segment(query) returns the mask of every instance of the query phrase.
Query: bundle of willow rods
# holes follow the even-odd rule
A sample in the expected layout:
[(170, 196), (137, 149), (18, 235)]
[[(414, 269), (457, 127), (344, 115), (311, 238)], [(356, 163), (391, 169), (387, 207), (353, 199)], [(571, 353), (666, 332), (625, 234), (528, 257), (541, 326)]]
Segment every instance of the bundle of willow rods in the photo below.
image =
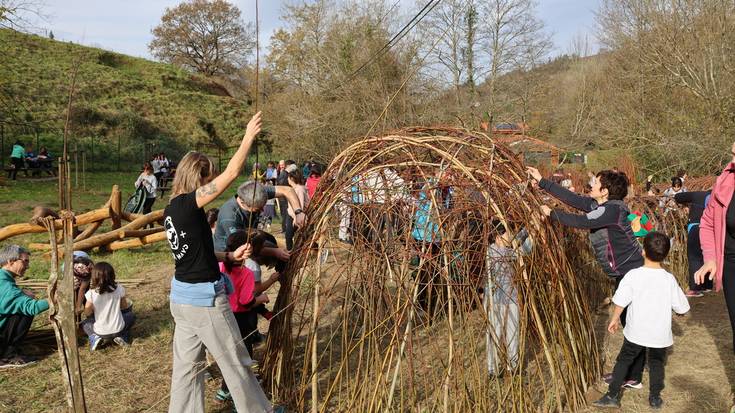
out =
[[(501, 411), (510, 412), (574, 410), (585, 403), (584, 394), (600, 375), (599, 343), (593, 328), (592, 309), (603, 295), (597, 267), (591, 265), (577, 266), (582, 254), (573, 248), (589, 249), (585, 237), (553, 227), (538, 214), (541, 199), (529, 184), (524, 166), (511, 151), (481, 134), (446, 128), (409, 128), (385, 136), (366, 138), (345, 149), (328, 167), (307, 212), (309, 223), (297, 233), (296, 246), (274, 307), (278, 315), (271, 322), (262, 373), (274, 399), (296, 411)], [(479, 288), (486, 284), (486, 254), (495, 234), (491, 222), (495, 217), (513, 234), (526, 227), (534, 244), (531, 254), (512, 259), (519, 308), (517, 368), (495, 370), (503, 375), (489, 375), (486, 351), (495, 351), (502, 364), (508, 365), (507, 348), (491, 325)], [(349, 223), (350, 245), (337, 241), (340, 223)], [(417, 228), (432, 235), (425, 242), (415, 239)], [(423, 205), (428, 221), (415, 218)], [(492, 330), (489, 350), (485, 343), (487, 329)]]

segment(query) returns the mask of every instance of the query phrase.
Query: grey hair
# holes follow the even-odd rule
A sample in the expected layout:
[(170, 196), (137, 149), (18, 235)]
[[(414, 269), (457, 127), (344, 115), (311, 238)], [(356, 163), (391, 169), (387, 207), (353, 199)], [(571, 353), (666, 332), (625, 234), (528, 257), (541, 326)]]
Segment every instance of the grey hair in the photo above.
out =
[(258, 209), (262, 209), (265, 205), (267, 201), (267, 195), (264, 188), (265, 186), (254, 181), (247, 181), (238, 187), (237, 192), (237, 196), (244, 204), (250, 208)]
[(12, 245), (7, 245), (0, 249), (0, 266), (3, 266), (13, 261), (21, 259), (21, 255), (25, 254), (30, 255), (29, 251), (19, 245), (11, 244)]

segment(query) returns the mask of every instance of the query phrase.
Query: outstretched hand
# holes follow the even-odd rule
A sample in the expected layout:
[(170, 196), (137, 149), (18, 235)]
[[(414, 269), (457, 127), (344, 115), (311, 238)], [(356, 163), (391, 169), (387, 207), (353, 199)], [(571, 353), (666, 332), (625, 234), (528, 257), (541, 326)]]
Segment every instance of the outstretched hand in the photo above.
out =
[(261, 131), (262, 121), (262, 112), (259, 111), (254, 115), (248, 123), (247, 128), (245, 134), (243, 138), (243, 143), (251, 143)]
[(531, 178), (537, 182), (538, 184), (542, 178), (542, 176), (538, 169), (530, 166), (527, 167), (527, 172)]
[(709, 280), (713, 280), (717, 271), (717, 265), (715, 261), (706, 261), (699, 270), (695, 271), (694, 277), (695, 283), (699, 285), (700, 284), (704, 283), (706, 275), (709, 275)]
[(549, 217), (552, 211), (552, 210), (549, 206), (545, 205), (541, 205), (541, 212), (542, 212), (544, 216)]

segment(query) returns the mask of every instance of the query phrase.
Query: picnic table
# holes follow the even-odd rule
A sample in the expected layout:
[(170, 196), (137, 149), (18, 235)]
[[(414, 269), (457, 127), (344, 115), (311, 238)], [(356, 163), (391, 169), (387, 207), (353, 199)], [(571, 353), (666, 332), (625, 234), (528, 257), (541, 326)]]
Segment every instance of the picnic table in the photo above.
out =
[(4, 168), (4, 172), (11, 172), (15, 170), (19, 172), (24, 172), (24, 174), (27, 178), (29, 176), (28, 172), (31, 172), (31, 176), (36, 177), (40, 177), (44, 171), (49, 176), (57, 176), (57, 170), (53, 163), (55, 159), (39, 159), (32, 162), (26, 162), (24, 168), (16, 168), (11, 165)]

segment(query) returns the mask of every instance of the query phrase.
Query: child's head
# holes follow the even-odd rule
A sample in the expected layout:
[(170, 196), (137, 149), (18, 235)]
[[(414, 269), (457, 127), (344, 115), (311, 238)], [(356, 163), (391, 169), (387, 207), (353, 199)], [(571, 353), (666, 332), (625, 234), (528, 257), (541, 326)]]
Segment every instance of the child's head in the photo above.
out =
[(117, 289), (117, 284), (115, 280), (115, 272), (113, 267), (108, 262), (99, 262), (92, 268), (90, 288), (96, 290), (99, 294), (103, 294), (107, 292), (113, 292)]
[(645, 258), (653, 262), (659, 263), (664, 261), (670, 250), (670, 241), (668, 236), (660, 232), (654, 231), (647, 234), (644, 239), (643, 245)]
[(491, 242), (501, 242), (505, 240), (505, 235), (507, 231), (505, 224), (501, 220), (497, 218), (493, 218), (491, 222), (491, 226), (490, 230), (491, 236)]
[[(261, 252), (263, 245), (262, 239), (259, 239), (256, 235), (256, 230), (238, 230), (229, 235), (226, 241), (226, 252), (233, 252), (247, 243), (250, 243), (252, 249), (251, 258), (257, 257)], [(225, 262), (225, 267), (228, 271), (232, 271), (232, 264), (229, 262)]]
[(210, 228), (214, 228), (217, 222), (218, 218), (219, 209), (217, 208), (212, 208), (207, 211), (206, 215), (207, 221), (210, 227)]
[(674, 189), (678, 189), (682, 187), (683, 185), (683, 183), (680, 177), (672, 177), (671, 181), (671, 185)]

